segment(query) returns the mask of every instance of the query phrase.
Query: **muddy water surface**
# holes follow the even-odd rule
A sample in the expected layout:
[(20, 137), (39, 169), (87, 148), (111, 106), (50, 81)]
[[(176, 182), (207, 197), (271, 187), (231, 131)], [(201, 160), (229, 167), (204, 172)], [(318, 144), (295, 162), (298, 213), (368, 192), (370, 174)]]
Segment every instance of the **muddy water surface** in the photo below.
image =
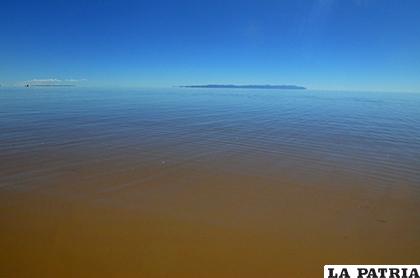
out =
[(1, 88), (0, 94), (0, 277), (321, 277), (324, 264), (418, 264), (420, 255), (420, 94), (258, 90), (196, 90), (192, 89), (110, 90), (70, 88), (57, 89), (31, 88), (24, 90)]

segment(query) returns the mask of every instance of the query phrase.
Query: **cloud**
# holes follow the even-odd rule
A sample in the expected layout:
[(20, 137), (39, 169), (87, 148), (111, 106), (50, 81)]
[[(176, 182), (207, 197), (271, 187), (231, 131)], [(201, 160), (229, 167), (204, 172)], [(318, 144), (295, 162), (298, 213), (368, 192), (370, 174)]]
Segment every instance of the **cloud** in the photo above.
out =
[(52, 85), (71, 84), (87, 81), (87, 79), (78, 79), (70, 78), (66, 79), (50, 78), (36, 78), (34, 79), (28, 80), (23, 82), (23, 83), (33, 85)]

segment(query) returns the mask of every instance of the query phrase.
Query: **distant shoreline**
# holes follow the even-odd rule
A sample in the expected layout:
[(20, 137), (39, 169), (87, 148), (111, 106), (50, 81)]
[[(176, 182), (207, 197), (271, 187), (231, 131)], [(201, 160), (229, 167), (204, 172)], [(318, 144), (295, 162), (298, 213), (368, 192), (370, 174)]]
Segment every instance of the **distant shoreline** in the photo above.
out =
[(207, 85), (186, 85), (180, 86), (178, 87), (185, 88), (212, 88), (219, 89), (223, 88), (238, 89), (282, 89), (301, 90), (305, 90), (306, 88), (302, 86), (292, 85), (237, 85), (227, 84), (229, 85), (221, 84), (209, 84)]
[(75, 85), (69, 84), (47, 84), (41, 85), (43, 84), (39, 84), (33, 85), (29, 84), (25, 86), (30, 87), (75, 87)]

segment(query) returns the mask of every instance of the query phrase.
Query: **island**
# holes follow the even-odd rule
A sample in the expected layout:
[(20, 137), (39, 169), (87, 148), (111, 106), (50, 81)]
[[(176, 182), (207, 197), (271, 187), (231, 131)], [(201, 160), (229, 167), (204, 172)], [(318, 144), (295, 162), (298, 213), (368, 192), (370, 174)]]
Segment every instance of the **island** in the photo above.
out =
[(219, 84), (210, 84), (206, 85), (184, 85), (179, 87), (184, 88), (210, 88), (221, 89), (225, 88), (234, 89), (277, 89), (298, 90), (305, 90), (306, 88), (302, 86), (292, 85), (247, 85)]

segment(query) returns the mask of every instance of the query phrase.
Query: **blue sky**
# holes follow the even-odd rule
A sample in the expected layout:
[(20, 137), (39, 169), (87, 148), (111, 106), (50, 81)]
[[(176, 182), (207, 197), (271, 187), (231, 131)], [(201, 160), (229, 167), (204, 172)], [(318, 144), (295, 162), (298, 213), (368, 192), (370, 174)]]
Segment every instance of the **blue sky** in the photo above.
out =
[(356, 0), (230, 1), (163, 1), (159, 0), (141, 1), (82, 0), (66, 1), (6, 1), (0, 3), (0, 83), (8, 85), (19, 84), (28, 80), (47, 80), (44, 82), (68, 82), (86, 86), (131, 86), (160, 87), (189, 84), (226, 83), (249, 84), (296, 84), (318, 89), (409, 91), (420, 91), (420, 0)]

